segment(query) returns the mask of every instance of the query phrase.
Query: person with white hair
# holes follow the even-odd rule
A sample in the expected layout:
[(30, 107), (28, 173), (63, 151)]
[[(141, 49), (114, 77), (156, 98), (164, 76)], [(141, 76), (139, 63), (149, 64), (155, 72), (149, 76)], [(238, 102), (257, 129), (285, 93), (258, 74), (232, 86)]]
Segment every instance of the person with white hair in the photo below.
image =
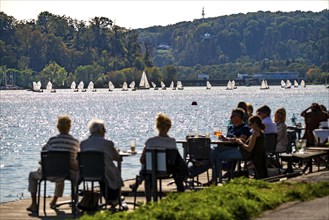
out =
[(108, 185), (106, 186), (102, 183), (100, 183), (101, 188), (105, 193), (105, 187), (108, 187), (108, 195), (105, 195), (106, 200), (113, 206), (115, 206), (119, 203), (120, 193), (120, 189), (123, 185), (123, 180), (122, 182), (121, 174), (118, 168), (113, 161), (121, 162), (121, 158), (118, 153), (114, 146), (113, 142), (104, 138), (106, 131), (105, 126), (103, 121), (99, 119), (93, 119), (89, 122), (89, 126), (90, 135), (87, 139), (81, 142), (80, 146), (81, 152), (86, 151), (98, 151), (104, 153), (104, 165), (105, 175)]

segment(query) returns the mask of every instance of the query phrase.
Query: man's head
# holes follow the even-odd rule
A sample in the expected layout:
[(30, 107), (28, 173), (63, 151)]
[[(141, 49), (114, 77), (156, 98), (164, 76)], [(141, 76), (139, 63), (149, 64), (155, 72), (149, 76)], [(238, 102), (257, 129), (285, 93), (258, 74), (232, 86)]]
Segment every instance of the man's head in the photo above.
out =
[(271, 115), (271, 109), (266, 105), (261, 106), (263, 107), (258, 108), (256, 112), (258, 116), (260, 116), (261, 119), (263, 119)]
[(103, 121), (99, 119), (93, 119), (89, 122), (88, 127), (91, 135), (92, 134), (96, 134), (100, 135), (104, 137), (106, 131), (105, 126)]
[(235, 108), (237, 109), (233, 109), (230, 117), (232, 124), (236, 126), (242, 124), (243, 122), (243, 117), (245, 113), (245, 111), (244, 110), (240, 108)]
[(70, 130), (71, 126), (71, 120), (69, 116), (65, 115), (62, 115), (58, 117), (57, 127), (60, 133), (63, 134), (68, 134)]

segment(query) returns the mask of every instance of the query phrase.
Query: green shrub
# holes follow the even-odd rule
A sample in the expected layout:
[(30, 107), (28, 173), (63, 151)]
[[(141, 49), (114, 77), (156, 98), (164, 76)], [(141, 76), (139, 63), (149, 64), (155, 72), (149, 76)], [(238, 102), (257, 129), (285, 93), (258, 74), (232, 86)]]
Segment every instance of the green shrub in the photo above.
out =
[(233, 180), (229, 183), (222, 186), (212, 186), (199, 191), (190, 191), (183, 193), (172, 193), (158, 203), (151, 203), (144, 205), (132, 212), (123, 212), (112, 214), (109, 212), (104, 212), (98, 213), (93, 216), (84, 215), (81, 219), (83, 220), (102, 219), (114, 219), (159, 220), (170, 220), (174, 219), (191, 220), (219, 219), (223, 220), (244, 219), (249, 219), (258, 216), (264, 211), (269, 209), (273, 209), (285, 202), (296, 200), (302, 201), (318, 197), (329, 195), (329, 182), (309, 183), (290, 183), (286, 182), (276, 183), (272, 183), (244, 178), (238, 178)]

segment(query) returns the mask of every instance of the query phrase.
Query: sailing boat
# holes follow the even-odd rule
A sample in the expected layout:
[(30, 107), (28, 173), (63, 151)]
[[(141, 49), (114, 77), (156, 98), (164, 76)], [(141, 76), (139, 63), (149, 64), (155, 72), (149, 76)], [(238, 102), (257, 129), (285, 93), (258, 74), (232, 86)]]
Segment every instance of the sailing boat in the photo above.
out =
[(206, 83), (206, 89), (211, 89), (212, 86), (210, 82), (208, 80)]
[(174, 88), (174, 83), (175, 82), (171, 81), (170, 87), (172, 90), (176, 90), (175, 86)]
[(132, 81), (129, 85), (129, 87), (133, 90), (131, 91), (136, 91), (135, 85), (135, 81)]
[(122, 91), (128, 91), (128, 86), (127, 82), (124, 82), (122, 86)]
[(41, 88), (41, 83), (39, 80), (36, 84), (36, 82), (33, 82), (33, 92), (43, 92), (43, 90)]
[(51, 93), (55, 93), (56, 91), (56, 90), (52, 88), (52, 83), (49, 81), (47, 84), (46, 89), (50, 91)]
[(157, 88), (155, 83), (153, 82), (151, 82), (152, 86), (154, 89), (154, 90), (158, 90), (158, 88)]
[(91, 90), (92, 92), (96, 92), (96, 89), (94, 89), (94, 84), (91, 80), (90, 83), (88, 85), (88, 90)]
[(236, 87), (235, 83), (236, 85), (235, 80), (232, 80), (232, 87), (233, 89), (237, 89), (237, 85)]
[(302, 87), (306, 87), (305, 81), (303, 80), (301, 80), (300, 86)]
[(150, 89), (150, 86), (145, 72), (143, 71), (139, 86), (139, 89)]
[(227, 84), (227, 86), (226, 90), (233, 90), (232, 83), (232, 82), (230, 79)]
[(298, 84), (297, 80), (294, 80), (294, 87), (297, 88), (298, 88), (299, 84)]
[(109, 84), (109, 91), (113, 91), (115, 87), (114, 86), (112, 82), (110, 80), (108, 86)]
[(76, 84), (74, 80), (71, 84), (70, 88), (75, 92), (78, 92), (78, 89), (76, 88)]
[(86, 92), (86, 89), (84, 89), (84, 83), (85, 82), (81, 81), (78, 86), (78, 89), (82, 91), (80, 92)]
[(179, 90), (183, 90), (184, 88), (181, 81), (177, 81), (177, 89)]
[(161, 81), (161, 86), (162, 90), (166, 90), (166, 84), (165, 86), (164, 82)]
[(285, 88), (287, 89), (290, 89), (291, 88), (291, 84), (290, 80), (288, 80), (287, 79), (286, 84)]
[(286, 84), (282, 79), (281, 82), (281, 88), (285, 88)]
[(261, 83), (261, 87), (260, 88), (261, 90), (268, 89), (269, 89), (268, 85), (266, 80), (262, 80)]

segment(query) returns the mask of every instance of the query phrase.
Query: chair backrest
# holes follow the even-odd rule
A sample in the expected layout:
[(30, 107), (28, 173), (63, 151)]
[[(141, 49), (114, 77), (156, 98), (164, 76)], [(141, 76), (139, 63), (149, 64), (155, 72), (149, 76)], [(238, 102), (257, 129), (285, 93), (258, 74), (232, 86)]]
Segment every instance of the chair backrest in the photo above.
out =
[(42, 177), (44, 179), (45, 179), (49, 177), (54, 177), (58, 178), (69, 179), (70, 175), (70, 152), (68, 151), (42, 151), (41, 154)]
[(104, 177), (105, 174), (104, 170), (104, 154), (103, 152), (95, 151), (83, 151), (78, 153), (78, 157), (79, 171), (80, 179), (88, 181), (101, 181)]
[(175, 160), (177, 155), (177, 149), (172, 149), (156, 148), (152, 148), (150, 149), (146, 149), (146, 164), (145, 171), (148, 173), (154, 173), (159, 177), (165, 176), (169, 176), (171, 172), (171, 166), (175, 164)]
[(264, 134), (265, 138), (266, 153), (269, 154), (274, 154), (276, 149), (277, 139), (277, 133), (267, 133), (269, 134)]
[(210, 159), (211, 155), (211, 149), (210, 145), (211, 143), (210, 138), (200, 137), (188, 137), (187, 140), (187, 152), (186, 152), (189, 157), (189, 159), (196, 160), (205, 160)]

